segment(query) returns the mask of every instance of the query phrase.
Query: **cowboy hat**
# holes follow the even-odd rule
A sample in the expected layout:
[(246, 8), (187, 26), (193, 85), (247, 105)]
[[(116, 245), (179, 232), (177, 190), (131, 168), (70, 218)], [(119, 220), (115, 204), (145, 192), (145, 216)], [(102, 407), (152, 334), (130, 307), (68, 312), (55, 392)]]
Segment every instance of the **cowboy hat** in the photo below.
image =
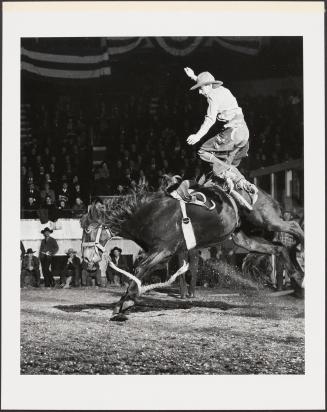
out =
[(122, 249), (116, 246), (112, 249), (111, 249), (110, 253), (112, 253), (116, 250), (117, 250), (121, 253), (122, 253)]
[(190, 90), (194, 90), (202, 86), (207, 85), (214, 84), (219, 86), (223, 84), (223, 82), (215, 79), (211, 73), (207, 72), (202, 72), (197, 76), (197, 80), (196, 85), (192, 86), (190, 89)]
[(33, 248), (28, 248), (26, 252), (26, 254), (33, 253), (34, 253), (36, 252), (31, 249)]
[(53, 230), (49, 229), (51, 228), (46, 227), (40, 232), (43, 234), (46, 232), (53, 233)]
[(74, 254), (78, 252), (72, 248), (69, 248), (66, 253), (68, 256), (71, 252), (72, 253)]

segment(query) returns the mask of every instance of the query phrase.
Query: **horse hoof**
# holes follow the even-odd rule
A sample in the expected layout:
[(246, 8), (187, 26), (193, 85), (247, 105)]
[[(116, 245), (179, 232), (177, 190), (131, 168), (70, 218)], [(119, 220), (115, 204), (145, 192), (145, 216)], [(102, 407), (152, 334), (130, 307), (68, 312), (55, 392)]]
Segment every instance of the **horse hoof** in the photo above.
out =
[(128, 317), (125, 315), (121, 313), (117, 313), (119, 314), (116, 314), (110, 318), (110, 321), (123, 322), (128, 320)]
[(121, 311), (124, 312), (131, 308), (135, 305), (135, 302), (133, 300), (129, 300), (124, 302), (123, 303), (121, 307)]

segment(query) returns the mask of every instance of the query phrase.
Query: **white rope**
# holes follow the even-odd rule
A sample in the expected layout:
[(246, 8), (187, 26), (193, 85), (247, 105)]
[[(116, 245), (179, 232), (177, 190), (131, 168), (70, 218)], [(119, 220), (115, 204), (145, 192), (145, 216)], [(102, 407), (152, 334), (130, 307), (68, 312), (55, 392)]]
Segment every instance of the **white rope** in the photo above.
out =
[(117, 267), (111, 260), (110, 262), (109, 260), (108, 265), (118, 272), (122, 273), (123, 274), (132, 280), (137, 284), (139, 291), (140, 294), (141, 288), (141, 282), (137, 277), (126, 271)]
[(189, 263), (187, 263), (184, 259), (184, 262), (181, 268), (165, 282), (161, 282), (144, 286), (142, 286), (141, 282), (137, 277), (126, 271), (117, 267), (112, 261), (107, 264), (115, 270), (123, 274), (132, 280), (137, 284), (139, 292), (139, 296), (140, 295), (152, 289), (165, 287), (173, 283), (177, 278), (178, 277), (187, 271), (189, 267)]
[(178, 277), (187, 271), (189, 267), (189, 263), (187, 263), (184, 259), (184, 262), (181, 268), (165, 282), (161, 282), (144, 286), (142, 286), (141, 291), (141, 293), (144, 293), (150, 290), (152, 290), (156, 288), (160, 288), (165, 287), (173, 283), (177, 278)]

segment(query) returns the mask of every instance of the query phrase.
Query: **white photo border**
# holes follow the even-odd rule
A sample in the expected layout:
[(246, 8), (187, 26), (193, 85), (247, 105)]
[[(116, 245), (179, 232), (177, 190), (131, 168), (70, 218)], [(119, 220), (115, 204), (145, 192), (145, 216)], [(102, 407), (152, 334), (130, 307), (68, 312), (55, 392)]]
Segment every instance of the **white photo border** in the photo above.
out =
[[(325, 238), (324, 234), (325, 220), (324, 190), (325, 186), (324, 77), (324, 2), (91, 2), (4, 2), (3, 7), (3, 38), (2, 181), (2, 409), (74, 409), (85, 410), (190, 409), (239, 410), (272, 409), (325, 409)], [(20, 376), (20, 297), (19, 276), (20, 202), (20, 37), (187, 36), (303, 36), (304, 61), (305, 211), (306, 250), (306, 289), (305, 306), (306, 342), (305, 375), (256, 376), (252, 375), (236, 376), (219, 375), (211, 376)], [(78, 392), (70, 390), (75, 384)], [(90, 391), (90, 385), (94, 385), (94, 391)]]

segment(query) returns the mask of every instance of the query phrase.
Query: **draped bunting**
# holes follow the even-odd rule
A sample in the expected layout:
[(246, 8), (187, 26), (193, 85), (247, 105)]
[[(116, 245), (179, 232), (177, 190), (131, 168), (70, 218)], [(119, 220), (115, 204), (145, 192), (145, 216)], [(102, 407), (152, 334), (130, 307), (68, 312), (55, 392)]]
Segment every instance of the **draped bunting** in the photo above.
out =
[(144, 42), (145, 38), (141, 37), (134, 37), (124, 38), (119, 37), (115, 38), (107, 38), (107, 46), (108, 52), (112, 55), (122, 54), (130, 52), (140, 46), (142, 42)]
[(195, 50), (199, 46), (202, 41), (202, 37), (158, 37), (154, 39), (159, 45), (161, 47), (167, 52), (175, 56), (184, 56), (189, 54)]
[(217, 37), (213, 39), (217, 43), (227, 49), (244, 54), (251, 55), (257, 55), (260, 50), (262, 46), (262, 39), (257, 37)]
[[(102, 53), (99, 46), (99, 54), (94, 54), (80, 55), (77, 51), (76, 54), (66, 52), (60, 53), (60, 48), (56, 47), (54, 52), (50, 53), (44, 52), (40, 52), (36, 50), (29, 50), (25, 47), (21, 47), (21, 70), (27, 71), (35, 75), (53, 78), (64, 79), (92, 79), (110, 75), (111, 73), (111, 69), (109, 63), (109, 53), (106, 48)], [(53, 47), (49, 47), (49, 49), (54, 49)]]
[[(111, 75), (110, 56), (126, 54), (140, 48), (152, 48), (157, 47), (174, 56), (181, 57), (188, 55), (195, 51), (200, 45), (204, 47), (221, 47), (235, 52), (254, 56), (262, 49), (263, 40), (259, 37), (196, 37), (186, 36), (184, 37), (123, 37), (91, 39), (78, 38), (58, 39), (42, 39), (31, 43), (31, 39), (27, 39), (30, 47), (26, 46), (22, 39), (21, 58), (21, 69), (40, 76), (71, 79), (92, 79)], [(94, 41), (90, 47), (90, 41)]]

